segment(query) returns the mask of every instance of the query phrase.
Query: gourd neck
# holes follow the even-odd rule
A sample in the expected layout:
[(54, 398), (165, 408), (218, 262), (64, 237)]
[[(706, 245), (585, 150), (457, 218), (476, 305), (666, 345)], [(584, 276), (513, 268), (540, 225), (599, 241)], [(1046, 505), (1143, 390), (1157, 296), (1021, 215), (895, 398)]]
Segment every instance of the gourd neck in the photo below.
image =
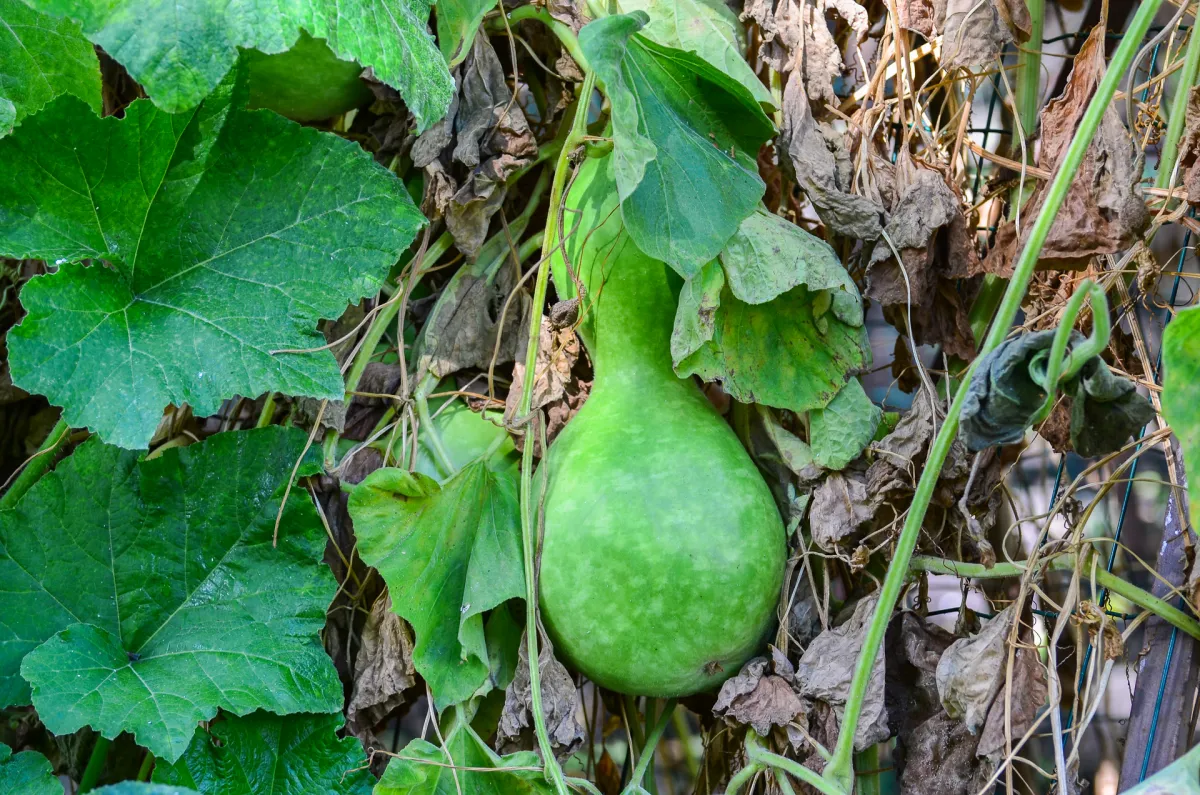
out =
[(611, 256), (594, 258), (591, 266), (579, 274), (586, 290), (585, 321), (580, 330), (593, 362), (597, 388), (606, 384), (625, 385), (650, 379), (680, 382), (673, 369), (670, 350), (675, 308), (682, 281), (662, 262), (651, 258), (639, 251), (623, 231), (614, 242)]

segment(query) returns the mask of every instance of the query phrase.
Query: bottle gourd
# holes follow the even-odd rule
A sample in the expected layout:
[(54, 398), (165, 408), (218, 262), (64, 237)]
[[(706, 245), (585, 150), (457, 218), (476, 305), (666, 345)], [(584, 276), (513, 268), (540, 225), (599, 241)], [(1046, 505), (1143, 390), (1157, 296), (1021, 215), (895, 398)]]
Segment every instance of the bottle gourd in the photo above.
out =
[[(600, 685), (627, 694), (667, 697), (684, 695), (711, 688), (732, 675), (760, 647), (774, 619), (785, 560), (785, 532), (770, 491), (735, 434), (691, 379), (679, 379), (671, 367), (670, 338), (681, 279), (664, 263), (642, 253), (624, 230), (607, 157), (586, 160), (572, 186), (563, 219), (570, 265), (584, 287), (579, 330), (594, 364), (595, 378), (590, 397), (549, 449), (545, 464), (549, 469), (540, 575), (540, 603), (544, 622), (559, 656)], [(551, 260), (559, 296), (575, 296), (574, 282), (560, 253)]]

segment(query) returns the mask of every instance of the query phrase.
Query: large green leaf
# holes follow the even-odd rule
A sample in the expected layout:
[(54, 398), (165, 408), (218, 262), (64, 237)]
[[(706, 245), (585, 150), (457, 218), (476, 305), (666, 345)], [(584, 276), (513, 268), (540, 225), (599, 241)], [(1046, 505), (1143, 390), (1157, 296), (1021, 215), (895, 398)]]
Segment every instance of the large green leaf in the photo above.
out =
[(63, 787), (60, 781), (54, 776), (52, 766), (48, 759), (37, 752), (27, 751), (14, 755), (10, 747), (0, 742), (0, 791), (8, 795), (62, 795)]
[(1178, 313), (1165, 330), (1163, 341), (1164, 384), (1161, 398), (1162, 412), (1182, 447), (1185, 461), (1185, 469), (1189, 474), (1190, 510), (1194, 526), (1200, 521), (1200, 308), (1191, 308)]
[(59, 20), (33, 10), (19, 0), (0, 0), (0, 104), (11, 106), (11, 115), (0, 111), (0, 136), (7, 134), (13, 126), (60, 94), (72, 94), (84, 100), (99, 114), (101, 106), (101, 85), (99, 63), (93, 47), (83, 35), (78, 24), (68, 20)]
[(744, 219), (754, 211), (766, 188), (757, 173), (756, 157), (760, 145), (773, 134), (773, 126), (750, 90), (694, 54), (658, 44), (637, 33), (649, 21), (645, 11), (606, 17), (584, 26), (578, 39), (611, 103), (614, 145), (612, 168), (622, 205), (622, 218), (634, 242), (646, 253), (671, 264), (683, 277), (694, 277), (703, 264), (717, 255)]
[[(269, 428), (217, 435), (196, 446), (169, 450), (154, 460), (138, 461), (136, 454), (90, 440), (32, 488), (15, 507), (0, 516), (0, 703), (25, 703), (30, 695), (16, 668), (32, 687), (32, 700), (48, 729), (62, 735), (89, 725), (108, 738), (127, 730), (143, 746), (171, 763), (187, 749), (199, 720), (211, 719), (220, 707), (240, 715), (262, 708), (281, 713), (338, 711), (342, 704), (342, 687), (318, 637), (337, 583), (321, 561), (326, 536), (305, 490), (293, 489), (273, 547), (275, 519), (284, 488), (307, 440), (300, 429)], [(312, 453), (300, 469), (301, 476), (320, 471)]]
[[(662, 45), (694, 53), (745, 87), (759, 103), (774, 107), (774, 101), (770, 93), (746, 61), (745, 54), (745, 34), (736, 14), (721, 0), (620, 0), (621, 10), (628, 12), (643, 10), (650, 18), (642, 32), (647, 38)], [(439, 15), (444, 4), (438, 3)]]
[(681, 376), (696, 374), (706, 380), (719, 380), (735, 399), (803, 412), (827, 406), (854, 372), (870, 360), (860, 297), (855, 284), (830, 247), (794, 225), (761, 209), (745, 219), (719, 257), (686, 282), (680, 294), (671, 346), (675, 370)]
[(316, 327), (318, 319), (340, 316), (347, 303), (378, 291), (390, 267), (424, 222), (400, 181), (376, 164), (355, 143), (294, 124), (270, 112), (239, 110), (230, 84), (196, 110), (171, 116), (142, 100), (129, 106), (124, 119), (98, 118), (76, 98), (59, 98), (0, 143), (0, 255), (45, 259), (60, 265), (57, 273), (30, 280), (20, 295), (28, 316), (8, 336), (13, 382), (64, 407), (64, 418), (75, 427), (88, 426), (109, 442), (128, 448), (146, 448), (166, 404), (188, 402), (199, 415), (214, 413), (224, 398), (272, 391), (322, 398), (341, 398), (344, 388), (335, 357), (327, 350), (300, 353), (326, 344)]
[(415, 634), (414, 664), (430, 686), (440, 709), (471, 697), (489, 678), (489, 662), (482, 613), (510, 599), (524, 597), (525, 589), (520, 539), (516, 468), (508, 456), (471, 462), (441, 486), (429, 476), (391, 468), (376, 470), (354, 489), (348, 502), (361, 558), (379, 571), (387, 583), (395, 612), (410, 622)]
[(421, 739), (412, 740), (401, 752), (399, 758), (391, 759), (373, 795), (512, 795), (551, 795), (555, 790), (543, 775), (544, 766), (536, 752), (522, 751), (501, 757), (490, 748), (461, 717), (456, 715), (453, 726), (444, 736), (445, 744), (441, 748)]
[(257, 712), (244, 717), (228, 717), (212, 725), (210, 733), (198, 732), (184, 755), (172, 765), (160, 763), (156, 766), (153, 778), (155, 782), (189, 787), (205, 795), (370, 795), (374, 783), (361, 744), (354, 738), (338, 738), (335, 733), (343, 724), (341, 715), (295, 715), (283, 717), (264, 712)]
[(68, 16), (80, 21), (87, 37), (113, 55), (146, 90), (158, 106), (171, 113), (194, 107), (217, 86), (236, 61), (239, 46), (273, 54), (287, 50), (298, 40), (302, 28), (315, 38), (325, 39), (338, 58), (372, 68), (377, 78), (398, 88), (423, 130), (444, 116), (453, 93), (453, 83), (427, 27), (431, 4), (426, 0), (297, 0), (287, 3), (261, 3), (249, 0), (28, 0), (30, 5), (55, 16)]

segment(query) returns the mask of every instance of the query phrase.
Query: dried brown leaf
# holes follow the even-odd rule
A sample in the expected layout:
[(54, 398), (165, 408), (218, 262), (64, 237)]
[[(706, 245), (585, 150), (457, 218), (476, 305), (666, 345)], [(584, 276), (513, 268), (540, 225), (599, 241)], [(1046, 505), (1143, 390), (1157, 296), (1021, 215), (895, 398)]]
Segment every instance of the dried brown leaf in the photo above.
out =
[(768, 735), (773, 727), (785, 727), (803, 711), (803, 703), (795, 691), (792, 681), (794, 673), (790, 664), (778, 650), (773, 648), (772, 660), (759, 656), (746, 663), (738, 674), (723, 684), (712, 711), (735, 724), (749, 725), (760, 735)]
[(877, 503), (868, 489), (866, 477), (861, 473), (849, 470), (843, 472), (831, 472), (814, 491), (810, 515), (810, 522), (813, 541), (818, 547), (827, 552), (834, 552), (840, 547), (847, 547), (874, 518)]
[(427, 189), (425, 212), (432, 217), (443, 216), (459, 250), (469, 257), (476, 256), (486, 237), (491, 219), (503, 201), (505, 180), (537, 155), (537, 143), (519, 104), (514, 101), (499, 60), (486, 36), (477, 36), (468, 57), (453, 73), (459, 90), (444, 118), (420, 136), (412, 146), (411, 155), (415, 166), (426, 170), (430, 185)]
[(937, 686), (942, 705), (951, 717), (962, 719), (970, 733), (975, 734), (984, 724), (990, 707), (1003, 682), (1007, 653), (1007, 638), (1016, 614), (1015, 606), (1010, 606), (987, 622), (977, 636), (956, 640), (945, 652), (939, 661), (936, 674)]
[[(815, 638), (803, 654), (796, 671), (796, 681), (800, 683), (801, 697), (819, 700), (831, 706), (839, 716), (843, 713), (853, 673), (878, 597), (877, 593), (858, 601), (852, 617), (843, 624), (823, 632)], [(875, 662), (863, 702), (855, 738), (855, 749), (861, 751), (889, 737), (885, 696), (885, 667), (884, 656), (880, 655)]]
[(843, 136), (826, 123), (818, 123), (813, 114), (803, 82), (799, 75), (791, 75), (783, 94), (783, 121), (779, 138), (781, 159), (816, 209), (821, 220), (835, 232), (855, 239), (874, 240), (880, 236), (883, 205), (867, 197), (851, 192), (852, 166)]
[(413, 636), (409, 625), (393, 612), (390, 596), (385, 591), (374, 603), (361, 632), (361, 646), (355, 661), (353, 690), (347, 710), (347, 724), (350, 732), (366, 742), (372, 740), (372, 728), (405, 700), (405, 692), (416, 684), (415, 668), (412, 660)]
[[(1014, 743), (1018, 741), (1030, 727), (1047, 698), (1047, 687), (1046, 670), (1039, 659), (1036, 650), (1024, 645), (1018, 647), (1014, 653), (1013, 674), (1009, 712)], [(977, 755), (981, 757), (993, 757), (1005, 751), (1005, 690), (1002, 686), (989, 711), (986, 722), (980, 736)]]
[[(538, 655), (542, 708), (548, 734), (556, 757), (565, 758), (581, 746), (587, 732), (578, 715), (578, 693), (571, 675), (554, 656), (552, 644), (544, 636), (541, 641)], [(519, 647), (519, 660), (513, 680), (506, 689), (504, 706), (497, 730), (497, 746), (502, 754), (516, 750), (532, 750), (538, 746), (533, 732), (532, 704), (527, 646), (524, 632)]]
[[(1072, 269), (1085, 268), (1094, 256), (1127, 250), (1138, 240), (1150, 221), (1141, 190), (1142, 160), (1140, 152), (1114, 106), (1108, 106), (1041, 250), (1039, 268)], [(1064, 157), (1106, 67), (1103, 26), (1096, 26), (1077, 54), (1063, 94), (1049, 102), (1041, 117), (1041, 151), (1038, 166), (1053, 173)], [(1014, 221), (999, 228), (994, 246), (982, 266), (983, 271), (1009, 277), (1025, 237), (1018, 241)], [(1022, 210), (1022, 233), (1026, 237), (1043, 203), (1048, 183), (1042, 183)]]

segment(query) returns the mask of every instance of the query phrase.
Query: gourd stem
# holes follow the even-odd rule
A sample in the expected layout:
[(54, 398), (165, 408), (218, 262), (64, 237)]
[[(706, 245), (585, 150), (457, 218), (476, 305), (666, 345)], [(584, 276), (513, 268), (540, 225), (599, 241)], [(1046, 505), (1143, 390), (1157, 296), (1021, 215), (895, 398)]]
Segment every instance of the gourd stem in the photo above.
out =
[(668, 722), (675, 709), (677, 703), (676, 699), (671, 699), (666, 702), (663, 711), (650, 731), (645, 740), (642, 751), (629, 783), (623, 792), (626, 794), (636, 792), (647, 772), (651, 767), (657, 745), (665, 731)]
[(1185, 53), (1184, 64), (1176, 84), (1176, 92), (1171, 103), (1167, 130), (1163, 139), (1156, 178), (1156, 187), (1165, 188), (1169, 186), (1177, 163), (1179, 144), (1185, 129), (1189, 96), (1193, 87), (1197, 85), (1197, 78), (1200, 74), (1200, 34), (1195, 19), (1189, 34), (1189, 41)]
[(430, 415), (427, 398), (422, 390), (418, 390), (414, 400), (420, 422), (420, 433), (429, 441), (431, 450), (439, 465), (445, 472), (447, 478), (453, 476), (457, 470), (446, 449)]
[(759, 764), (751, 762), (741, 769), (738, 773), (731, 777), (726, 789), (726, 795), (739, 795), (741, 790), (762, 768)]
[(153, 752), (147, 751), (140, 766), (136, 777), (136, 781), (143, 782), (148, 782), (153, 769), (155, 758)]
[[(1200, 622), (1168, 602), (1110, 572), (1105, 567), (1099, 567), (1095, 572), (1097, 585), (1119, 595), (1133, 604), (1157, 616), (1191, 637), (1200, 639)], [(969, 564), (934, 557), (916, 556), (911, 561), (910, 570), (954, 576), (965, 579), (977, 579), (1021, 577), (1027, 569), (1027, 563), (998, 563), (989, 569), (981, 564)], [(1050, 570), (1073, 571), (1076, 565), (1075, 556), (1067, 555), (1054, 558), (1047, 563)], [(1085, 561), (1084, 569), (1089, 569), (1090, 555)]]
[(538, 652), (539, 630), (535, 565), (537, 559), (536, 504), (533, 498), (533, 455), (536, 441), (533, 437), (536, 424), (528, 421), (531, 411), (539, 336), (550, 268), (548, 261), (558, 235), (557, 225), (572, 152), (587, 133), (586, 122), (591, 96), (595, 86), (595, 75), (588, 71), (582, 84), (571, 128), (558, 155), (551, 187), (546, 224), (530, 316), (525, 364), (525, 376), (516, 418), (525, 423), (526, 438), (522, 454), (520, 490), (520, 507), (524, 571), (526, 587), (526, 648), (529, 668), (531, 709), (537, 739), (547, 774), (559, 795), (568, 795), (562, 771), (553, 753), (543, 714)]
[[(532, 5), (523, 5), (507, 13), (508, 22), (512, 24), (529, 19), (538, 20), (548, 27), (559, 40), (562, 46), (585, 74), (591, 71), (586, 58), (581, 51), (577, 37), (568, 25), (553, 18), (543, 7)], [(487, 29), (491, 32), (505, 32), (503, 27), (495, 24), (497, 18), (488, 20)]]
[[(750, 767), (769, 767), (788, 774), (826, 795), (850, 795), (850, 787), (843, 790), (836, 784), (825, 779), (819, 774), (795, 761), (769, 751), (762, 746), (760, 736), (752, 729), (747, 732), (745, 744)], [(734, 792), (731, 781), (729, 792)]]
[(854, 784), (853, 761), (854, 739), (867, 688), (876, 659), (881, 652), (888, 623), (903, 588), (925, 516), (944, 463), (958, 432), (959, 420), (971, 378), (981, 359), (1002, 342), (1018, 312), (1051, 227), (1122, 76), (1128, 68), (1160, 5), (1162, 0), (1144, 0), (1138, 8), (1089, 104), (1063, 159), (1046, 192), (1044, 203), (1034, 223), (982, 349), (963, 377), (947, 416), (932, 444), (879, 596), (878, 602), (857, 661), (833, 758), (827, 766), (823, 778), (841, 788), (844, 793), (851, 792)]
[(81, 777), (78, 792), (82, 794), (93, 790), (105, 767), (111, 744), (111, 740), (101, 735), (97, 734), (87, 765)]
[(53, 465), (58, 448), (69, 436), (70, 429), (66, 421), (60, 419), (52, 429), (37, 452), (25, 462), (24, 468), (17, 476), (8, 489), (0, 498), (0, 510), (14, 507), (21, 498), (45, 473)]
[[(1112, 329), (1104, 289), (1087, 278), (1079, 286), (1068, 301), (1057, 329), (1049, 352), (1045, 372), (1041, 384), (1046, 393), (1045, 401), (1029, 424), (1034, 425), (1041, 423), (1049, 416), (1055, 401), (1058, 384), (1075, 376), (1085, 363), (1101, 353), (1107, 347)], [(1090, 299), (1094, 318), (1092, 335), (1067, 354), (1067, 348), (1073, 328), (1085, 302)]]

